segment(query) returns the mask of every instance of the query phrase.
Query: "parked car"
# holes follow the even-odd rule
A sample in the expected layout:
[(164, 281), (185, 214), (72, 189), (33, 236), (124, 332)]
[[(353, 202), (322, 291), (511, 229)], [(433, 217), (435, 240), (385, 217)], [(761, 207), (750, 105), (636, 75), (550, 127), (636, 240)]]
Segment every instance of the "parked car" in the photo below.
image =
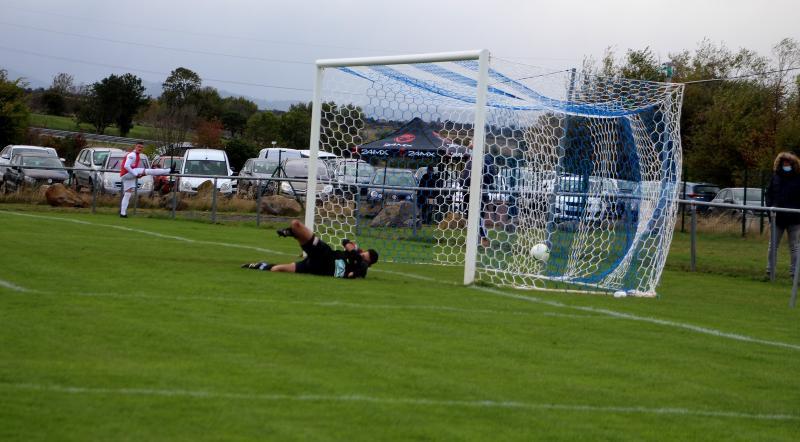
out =
[[(123, 161), (127, 154), (126, 152), (118, 153), (114, 152), (109, 155), (102, 167), (102, 171), (98, 173), (99, 192), (106, 194), (111, 194), (116, 195), (122, 193), (122, 185), (120, 171)], [(154, 181), (152, 176), (143, 176), (137, 180), (137, 194), (144, 196), (148, 196), (153, 192)], [(139, 167), (146, 168), (150, 168), (149, 160), (145, 155), (141, 155)]]
[[(716, 203), (743, 205), (757, 207), (763, 207), (762, 192), (761, 188), (747, 188), (747, 192), (745, 196), (745, 188), (726, 188), (719, 191), (716, 196), (711, 202)], [(708, 214), (725, 214), (733, 216), (741, 215), (742, 209), (728, 209), (717, 207), (708, 207)], [(748, 210), (746, 214), (753, 214), (753, 210)]]
[(10, 163), (13, 156), (22, 153), (43, 153), (49, 156), (58, 157), (55, 149), (51, 147), (46, 147), (23, 145), (7, 145), (0, 152), (0, 179), (1, 181), (6, 168)]
[(290, 159), (301, 158), (301, 154), (299, 150), (284, 148), (277, 147), (275, 148), (265, 148), (260, 150), (257, 159), (264, 159), (278, 162), (279, 164), (285, 160)]
[(417, 190), (395, 189), (386, 189), (385, 186), (402, 187), (418, 187), (418, 184), (414, 177), (414, 173), (412, 170), (391, 168), (380, 168), (375, 171), (368, 194), (368, 202), (372, 204), (378, 204), (388, 202), (411, 201), (416, 199)]
[(217, 190), (224, 195), (229, 196), (236, 190), (234, 181), (230, 178), (233, 173), (227, 155), (224, 150), (208, 149), (189, 149), (184, 153), (181, 174), (196, 175), (203, 175), (204, 177), (179, 177), (178, 191), (190, 194), (196, 194), (199, 186), (206, 181), (213, 181), (213, 177), (222, 177), (217, 179)]
[[(25, 151), (22, 153), (18, 153), (11, 158), (10, 162), (5, 168), (3, 175), (2, 187), (4, 192), (16, 191), (25, 187), (35, 187), (65, 182), (69, 178), (69, 174), (63, 168), (63, 164), (57, 157), (45, 152), (33, 152)], [(56, 169), (36, 169), (38, 168), (58, 168)]]
[(353, 159), (340, 159), (334, 163), (333, 172), (333, 178), (337, 183), (336, 187), (341, 192), (348, 192), (354, 195), (360, 191), (363, 194), (367, 195), (367, 187), (360, 187), (355, 184), (365, 185), (370, 184), (375, 173), (375, 168), (365, 161)]
[[(274, 194), (281, 194), (304, 202), (306, 198), (307, 184), (305, 181), (286, 181), (272, 180), (267, 185), (267, 193)], [(300, 180), (304, 180), (308, 178), (308, 173), (309, 159), (305, 158), (290, 159), (283, 162), (281, 166), (275, 170), (273, 177), (278, 178), (287, 178)], [(333, 186), (327, 183), (331, 178), (328, 169), (321, 163), (317, 169), (317, 198), (325, 200), (330, 197), (333, 191)]]
[[(173, 167), (177, 170), (180, 170), (182, 165), (183, 157), (175, 156), (160, 156), (153, 160), (152, 168), (166, 168), (168, 169)], [(172, 191), (172, 184), (176, 181), (175, 177), (160, 175), (158, 176), (153, 176), (153, 191), (159, 191), (165, 194)]]
[(97, 176), (97, 172), (102, 169), (109, 155), (113, 153), (124, 155), (124, 151), (116, 148), (102, 147), (92, 147), (82, 149), (79, 153), (73, 165), (73, 173), (72, 184), (75, 190), (78, 191), (85, 186), (93, 190)]
[(254, 198), (257, 196), (256, 189), (263, 195), (268, 186), (269, 181), (261, 181), (259, 186), (259, 182), (255, 179), (263, 179), (270, 178), (278, 167), (279, 163), (270, 159), (265, 159), (251, 158), (246, 161), (239, 175), (241, 178), (254, 178), (252, 179), (242, 179), (238, 180), (238, 188), (237, 195)]
[[(681, 199), (709, 202), (713, 200), (720, 190), (720, 187), (714, 184), (701, 182), (680, 182), (678, 192)], [(707, 211), (710, 207), (701, 205), (697, 207), (697, 211), (703, 213)]]
[(557, 177), (557, 181), (549, 180), (544, 184), (548, 190), (554, 189), (554, 183), (559, 184), (555, 199), (553, 209), (556, 221), (574, 221), (578, 220), (599, 221), (615, 216), (614, 201), (618, 199), (619, 191), (614, 180), (591, 176), (587, 177), (576, 175), (567, 174)]

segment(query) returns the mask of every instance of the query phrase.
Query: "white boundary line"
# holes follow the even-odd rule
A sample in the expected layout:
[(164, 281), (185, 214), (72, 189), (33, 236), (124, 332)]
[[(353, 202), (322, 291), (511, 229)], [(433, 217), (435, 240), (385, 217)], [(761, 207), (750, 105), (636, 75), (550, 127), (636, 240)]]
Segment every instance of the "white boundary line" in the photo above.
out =
[[(58, 297), (65, 296), (130, 299), (140, 299), (166, 301), (202, 301), (228, 303), (250, 303), (273, 304), (304, 305), (335, 308), (342, 308), (384, 310), (437, 311), (442, 312), (520, 316), (540, 316), (565, 317), (587, 319), (614, 319), (604, 315), (582, 314), (568, 314), (553, 312), (524, 312), (508, 310), (478, 309), (461, 308), (436, 305), (412, 304), (371, 304), (332, 300), (328, 301), (301, 301), (274, 299), (261, 297), (257, 298), (248, 297), (190, 296), (179, 295), (175, 296), (160, 296), (137, 293), (131, 294), (107, 293), (74, 293), (66, 292), (62, 293), (54, 292), (34, 291), (40, 295), (46, 295)], [(34, 292), (20, 287), (18, 291)]]
[(10, 282), (0, 279), (0, 287), (4, 287), (14, 291), (26, 293), (31, 291), (31, 290), (14, 284)]
[[(525, 296), (490, 288), (472, 285), (472, 289), (493, 295), (561, 308), (602, 314), (614, 317), (682, 329), (712, 336), (744, 342), (752, 343), (800, 351), (800, 345), (760, 339), (738, 334), (730, 333), (695, 325), (624, 313), (599, 308), (567, 305), (560, 302), (541, 299), (533, 296)], [(195, 240), (178, 236), (166, 235), (160, 233), (114, 225), (103, 224), (52, 216), (37, 215), (0, 210), (0, 214), (7, 214), (40, 219), (70, 222), (85, 225), (112, 228), (186, 242), (252, 250), (273, 254), (288, 255), (292, 254), (258, 247), (219, 242)], [(372, 271), (403, 276), (403, 277), (451, 285), (457, 284), (419, 275), (377, 269)]]
[(131, 396), (185, 397), (189, 398), (208, 399), (256, 400), (282, 402), (344, 402), (389, 405), (402, 405), (480, 408), (498, 408), (534, 411), (566, 411), (596, 413), (673, 415), (695, 417), (729, 418), (780, 421), (799, 421), (800, 416), (788, 414), (764, 414), (717, 410), (695, 410), (684, 408), (654, 408), (638, 406), (601, 406), (574, 404), (533, 403), (516, 401), (494, 400), (447, 400), (424, 398), (385, 398), (358, 394), (338, 395), (306, 394), (295, 395), (279, 394), (234, 393), (199, 390), (134, 388), (99, 388), (21, 383), (17, 384), (0, 383), (0, 388), (22, 391), (37, 391), (72, 394)]

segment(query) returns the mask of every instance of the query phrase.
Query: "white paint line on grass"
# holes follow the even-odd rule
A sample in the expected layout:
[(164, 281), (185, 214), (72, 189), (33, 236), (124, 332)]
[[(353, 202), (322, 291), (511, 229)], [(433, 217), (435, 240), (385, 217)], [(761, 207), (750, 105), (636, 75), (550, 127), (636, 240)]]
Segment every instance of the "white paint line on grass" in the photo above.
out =
[(54, 393), (93, 395), (179, 397), (202, 399), (289, 402), (313, 402), (358, 403), (388, 405), (406, 405), (453, 408), (457, 407), (493, 409), (497, 408), (533, 411), (559, 411), (593, 413), (628, 414), (673, 415), (681, 416), (780, 421), (799, 421), (800, 416), (780, 413), (766, 414), (719, 410), (696, 410), (684, 408), (629, 406), (603, 406), (571, 404), (537, 403), (501, 400), (453, 400), (422, 398), (388, 398), (357, 394), (341, 395), (307, 394), (294, 395), (280, 394), (234, 393), (199, 390), (136, 388), (100, 388), (20, 383), (16, 384), (0, 383), (0, 388), (22, 391), (36, 391)]
[(0, 214), (6, 214), (48, 220), (68, 222), (77, 224), (101, 227), (125, 231), (133, 232), (160, 238), (169, 239), (185, 242), (206, 245), (212, 245), (252, 250), (270, 254), (291, 255), (295, 254), (283, 252), (252, 246), (201, 240), (197, 240), (173, 235), (168, 235), (156, 232), (116, 225), (112, 225), (60, 217), (37, 215), (8, 211), (0, 210)]
[(437, 305), (401, 304), (372, 304), (333, 300), (329, 301), (308, 301), (286, 300), (262, 297), (255, 298), (188, 295), (151, 295), (139, 293), (130, 294), (108, 293), (66, 293), (37, 291), (38, 294), (60, 297), (65, 296), (75, 296), (101, 298), (140, 299), (158, 301), (201, 301), (231, 303), (253, 303), (272, 304), (303, 305), (336, 308), (342, 308), (376, 310), (398, 310), (447, 312), (486, 315), (540, 316), (552, 316), (591, 319), (612, 319), (606, 316), (585, 314), (581, 315), (562, 314), (551, 312), (541, 312), (533, 313), (507, 310), (475, 309), (461, 308)]
[(14, 291), (26, 293), (31, 292), (31, 290), (17, 285), (12, 283), (11, 282), (0, 279), (0, 287), (4, 287)]
[[(717, 337), (758, 344), (783, 348), (800, 351), (800, 345), (760, 339), (732, 333), (725, 332), (695, 325), (641, 316), (604, 309), (569, 305), (554, 301), (545, 300), (532, 296), (526, 296), (480, 286), (471, 286), (472, 289), (493, 295), (556, 307), (602, 314), (624, 319), (645, 322), (665, 326), (678, 328)], [(255, 250), (266, 253), (288, 255), (292, 254), (249, 246), (229, 243), (204, 241), (197, 240), (120, 226), (95, 223), (58, 217), (27, 214), (0, 210), (1, 213), (51, 220), (70, 222), (81, 224), (112, 228), (194, 243)], [(420, 280), (451, 285), (459, 285), (454, 283), (420, 275), (390, 271), (386, 270), (375, 269), (370, 271), (397, 275)]]

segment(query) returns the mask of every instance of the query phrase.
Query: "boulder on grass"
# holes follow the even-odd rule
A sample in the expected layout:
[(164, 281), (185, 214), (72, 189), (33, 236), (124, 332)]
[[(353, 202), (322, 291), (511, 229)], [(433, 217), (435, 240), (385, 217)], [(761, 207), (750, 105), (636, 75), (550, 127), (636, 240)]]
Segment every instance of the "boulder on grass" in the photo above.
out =
[(467, 222), (466, 218), (459, 213), (449, 212), (445, 214), (444, 219), (438, 224), (438, 228), (442, 230), (457, 229), (462, 229), (466, 228)]
[(415, 209), (414, 204), (407, 201), (403, 201), (396, 204), (386, 204), (370, 223), (370, 227), (408, 227), (413, 226)]
[(75, 191), (59, 183), (49, 186), (45, 192), (45, 198), (48, 204), (55, 207), (79, 207), (84, 208), (89, 206), (89, 202), (80, 197)]
[(271, 195), (266, 197), (262, 198), (260, 210), (263, 213), (275, 216), (295, 217), (301, 215), (303, 208), (296, 200), (279, 195)]
[[(172, 204), (173, 198), (172, 194), (168, 194), (160, 197), (158, 201), (158, 207), (169, 210), (173, 209), (172, 208)], [(176, 201), (176, 210), (186, 210), (189, 206), (179, 194)]]

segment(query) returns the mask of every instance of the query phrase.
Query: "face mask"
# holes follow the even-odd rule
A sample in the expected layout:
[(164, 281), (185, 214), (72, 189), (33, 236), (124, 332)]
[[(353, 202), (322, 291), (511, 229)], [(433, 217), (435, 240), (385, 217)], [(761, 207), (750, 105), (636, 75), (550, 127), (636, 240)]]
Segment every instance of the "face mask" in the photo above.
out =
[(790, 172), (792, 171), (792, 167), (790, 166), (782, 166), (783, 171), (786, 172)]

